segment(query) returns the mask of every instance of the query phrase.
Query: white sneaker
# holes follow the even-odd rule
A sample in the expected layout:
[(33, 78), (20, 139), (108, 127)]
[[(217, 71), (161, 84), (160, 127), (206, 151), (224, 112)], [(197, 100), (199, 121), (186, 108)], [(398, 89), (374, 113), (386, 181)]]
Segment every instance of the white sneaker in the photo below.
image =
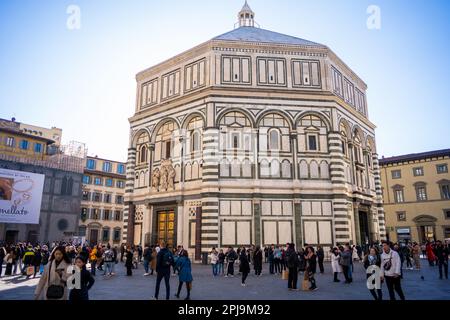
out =
[(149, 274), (150, 273), (145, 273), (144, 276), (148, 276)]
[(241, 286), (244, 287), (247, 285), (244, 283), (242, 283)]

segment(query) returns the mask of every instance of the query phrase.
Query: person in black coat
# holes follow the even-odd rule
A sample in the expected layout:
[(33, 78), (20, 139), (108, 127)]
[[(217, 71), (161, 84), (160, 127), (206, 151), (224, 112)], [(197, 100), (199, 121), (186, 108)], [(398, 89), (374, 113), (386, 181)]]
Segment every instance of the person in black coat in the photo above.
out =
[(243, 273), (242, 274), (242, 281), (241, 285), (244, 286), (246, 286), (245, 282), (248, 275), (250, 271), (250, 267), (247, 254), (245, 248), (243, 247), (240, 252), (240, 256), (239, 259), (240, 261), (239, 272)]
[(127, 276), (132, 276), (133, 259), (133, 255), (130, 249), (128, 248), (126, 249), (125, 258), (125, 266), (127, 270)]
[(73, 289), (70, 291), (69, 298), (70, 301), (84, 301), (89, 300), (88, 292), (92, 287), (95, 282), (95, 280), (91, 273), (86, 268), (86, 263), (87, 259), (84, 255), (80, 255), (75, 259), (75, 263), (80, 270), (80, 289)]
[(274, 274), (274, 245), (270, 245), (272, 246), (268, 249), (268, 256), (269, 268), (269, 272), (270, 274)]
[(257, 276), (261, 276), (263, 259), (263, 253), (260, 247), (261, 246), (257, 246), (255, 251), (254, 253), (253, 260), (255, 272), (256, 277)]
[(298, 275), (299, 259), (298, 255), (295, 249), (295, 245), (292, 243), (290, 243), (286, 252), (286, 262), (288, 269), (289, 272), (288, 277), (288, 289), (291, 290), (297, 290)]
[(268, 261), (268, 254), (269, 250), (267, 246), (264, 248), (264, 255), (265, 259), (264, 262), (267, 263)]
[(322, 247), (320, 246), (318, 246), (316, 253), (319, 267), (320, 273), (323, 274), (324, 272), (324, 264), (323, 266), (324, 258), (324, 251)]
[(39, 271), (41, 263), (42, 263), (42, 257), (41, 250), (38, 246), (35, 250), (35, 254), (34, 255), (32, 265), (33, 263), (34, 269), (34, 273), (33, 278), (35, 278), (38, 271)]

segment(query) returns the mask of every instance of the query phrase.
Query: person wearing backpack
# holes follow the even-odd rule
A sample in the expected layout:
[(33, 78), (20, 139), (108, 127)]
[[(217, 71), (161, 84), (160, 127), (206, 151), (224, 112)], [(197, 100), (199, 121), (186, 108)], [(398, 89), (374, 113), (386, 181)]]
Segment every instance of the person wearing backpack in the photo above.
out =
[(166, 288), (166, 300), (170, 300), (170, 267), (173, 265), (174, 261), (173, 255), (164, 242), (161, 242), (160, 245), (161, 248), (157, 255), (157, 264), (156, 268), (157, 276), (154, 299), (158, 299), (159, 292), (162, 279), (164, 279)]
[(381, 281), (386, 280), (386, 284), (389, 292), (390, 300), (396, 300), (394, 290), (399, 296), (401, 300), (405, 300), (405, 297), (401, 287), (401, 263), (400, 258), (397, 252), (393, 250), (388, 242), (384, 241), (383, 244), (383, 251), (381, 255)]
[(288, 269), (289, 274), (288, 275), (288, 289), (297, 291), (298, 274), (299, 260), (297, 253), (295, 249), (295, 245), (292, 243), (290, 243), (286, 252), (286, 261)]
[[(104, 276), (106, 276), (108, 274), (110, 276), (112, 276), (113, 267), (114, 263), (114, 253), (109, 244), (107, 246), (107, 250), (105, 251), (103, 255), (103, 259), (105, 266)], [(108, 272), (109, 270), (109, 274)]]

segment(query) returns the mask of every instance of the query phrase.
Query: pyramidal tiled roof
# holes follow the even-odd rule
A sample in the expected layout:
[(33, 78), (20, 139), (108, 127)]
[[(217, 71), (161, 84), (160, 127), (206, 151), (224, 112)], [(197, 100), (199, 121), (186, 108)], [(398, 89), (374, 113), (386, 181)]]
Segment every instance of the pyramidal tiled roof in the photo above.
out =
[(242, 26), (231, 31), (218, 36), (212, 39), (213, 40), (231, 41), (252, 42), (269, 43), (280, 44), (299, 45), (321, 47), (326, 47), (324, 45), (303, 39), (279, 33), (259, 28), (254, 27)]

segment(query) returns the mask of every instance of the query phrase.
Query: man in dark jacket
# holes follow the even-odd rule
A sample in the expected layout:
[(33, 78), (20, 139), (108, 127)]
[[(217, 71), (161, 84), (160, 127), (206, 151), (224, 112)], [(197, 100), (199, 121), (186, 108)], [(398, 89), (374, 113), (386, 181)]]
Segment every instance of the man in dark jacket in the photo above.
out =
[(156, 268), (157, 276), (154, 299), (158, 299), (159, 291), (161, 282), (164, 277), (166, 289), (166, 300), (169, 300), (170, 294), (170, 282), (169, 284), (170, 276), (170, 267), (173, 265), (174, 261), (173, 255), (163, 241), (160, 244), (161, 249), (157, 255), (157, 263)]
[(438, 240), (436, 243), (436, 255), (438, 263), (439, 271), (439, 279), (443, 279), (443, 274), (442, 269), (444, 269), (445, 278), (448, 279), (448, 266), (449, 250), (448, 246), (444, 246), (441, 241)]
[(322, 247), (320, 246), (318, 246), (316, 253), (318, 261), (320, 272), (322, 275), (324, 272), (324, 264), (323, 266), (324, 258), (324, 252)]
[(340, 264), (343, 270), (344, 275), (345, 279), (345, 283), (350, 283), (352, 282), (352, 278), (350, 275), (351, 262), (352, 258), (352, 253), (348, 244), (346, 244), (343, 251), (341, 253)]
[(270, 274), (274, 274), (274, 245), (271, 245), (269, 249), (268, 250), (268, 254), (269, 270)]
[(260, 246), (257, 246), (255, 252), (254, 251), (253, 262), (255, 271), (255, 275), (257, 276), (261, 276), (263, 259), (262, 255), (263, 255), (262, 251), (260, 248)]
[(226, 254), (227, 264), (227, 274), (224, 276), (227, 277), (230, 275), (232, 277), (234, 277), (234, 264), (237, 259), (238, 259), (238, 255), (231, 246), (229, 248)]
[(146, 276), (150, 275), (149, 270), (149, 265), (152, 259), (152, 249), (148, 246), (150, 245), (146, 244), (143, 253), (143, 263), (145, 272), (144, 276)]
[(297, 290), (298, 275), (299, 259), (293, 243), (290, 243), (286, 252), (286, 262), (288, 269), (289, 272), (288, 277), (288, 289), (291, 290)]

